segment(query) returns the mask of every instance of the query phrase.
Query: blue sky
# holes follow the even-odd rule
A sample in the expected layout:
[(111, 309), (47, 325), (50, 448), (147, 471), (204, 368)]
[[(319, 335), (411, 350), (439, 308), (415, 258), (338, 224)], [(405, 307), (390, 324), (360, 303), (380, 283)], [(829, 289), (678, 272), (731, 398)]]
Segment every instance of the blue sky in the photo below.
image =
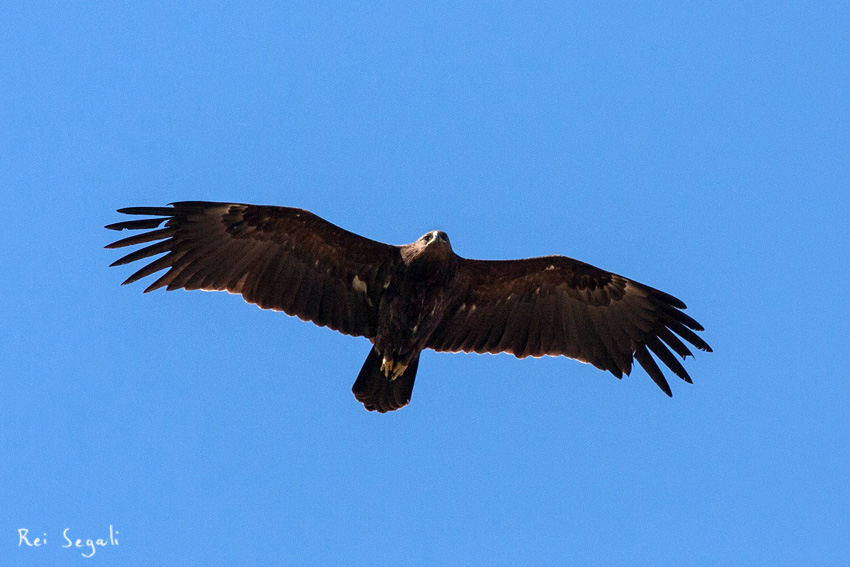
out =
[[(13, 2), (0, 6), (0, 183), (4, 197), (0, 365), (0, 563), (19, 565), (397, 564), (402, 565), (832, 565), (850, 562), (847, 340), (850, 184), (850, 9), (846, 3), (560, 4), (383, 4), (110, 2)], [(685, 300), (715, 352), (687, 360), (694, 385), (671, 379), (674, 397), (666, 398), (639, 368), (622, 381), (573, 360), (423, 353), (411, 406), (389, 415), (367, 413), (349, 392), (370, 343), (248, 305), (228, 294), (142, 292), (144, 285), (119, 286), (131, 270), (106, 267), (119, 256), (102, 248), (116, 236), (101, 227), (121, 219), (114, 209), (191, 199), (298, 206), (369, 238), (403, 244), (434, 228), (447, 231), (461, 256), (497, 259), (564, 253), (669, 292)], [(111, 524), (120, 542), (85, 559), (62, 538), (108, 538)], [(48, 541), (40, 548), (19, 546), (19, 528)]]

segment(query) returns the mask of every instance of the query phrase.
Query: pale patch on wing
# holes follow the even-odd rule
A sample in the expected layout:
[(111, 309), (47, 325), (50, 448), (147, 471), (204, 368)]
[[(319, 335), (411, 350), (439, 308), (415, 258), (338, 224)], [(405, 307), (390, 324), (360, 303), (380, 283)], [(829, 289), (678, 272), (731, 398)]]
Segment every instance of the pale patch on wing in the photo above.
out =
[(627, 293), (635, 295), (642, 298), (648, 297), (648, 293), (645, 289), (640, 286), (636, 286), (631, 284), (633, 283), (628, 280), (624, 280), (624, 288)]
[(355, 275), (352, 281), (352, 286), (355, 292), (362, 293), (365, 297), (367, 304), (371, 307), (373, 307), (373, 303), (371, 299), (367, 294), (368, 290), (367, 284), (356, 275)]
[(367, 286), (365, 282), (359, 279), (358, 275), (355, 275), (352, 282), (353, 289), (357, 292), (365, 294), (367, 293)]
[(545, 271), (550, 271), (555, 269), (555, 265), (553, 263), (545, 268)]

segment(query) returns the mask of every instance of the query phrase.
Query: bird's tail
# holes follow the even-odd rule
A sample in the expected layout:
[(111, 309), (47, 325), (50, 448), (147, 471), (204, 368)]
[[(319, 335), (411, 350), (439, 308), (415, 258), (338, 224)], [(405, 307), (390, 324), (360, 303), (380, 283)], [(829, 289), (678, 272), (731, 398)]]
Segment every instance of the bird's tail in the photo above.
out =
[(419, 353), (412, 359), (403, 373), (393, 380), (385, 375), (381, 368), (383, 358), (373, 346), (352, 388), (355, 398), (363, 404), (367, 410), (383, 413), (396, 410), (408, 404), (411, 398), (415, 378), (419, 361)]

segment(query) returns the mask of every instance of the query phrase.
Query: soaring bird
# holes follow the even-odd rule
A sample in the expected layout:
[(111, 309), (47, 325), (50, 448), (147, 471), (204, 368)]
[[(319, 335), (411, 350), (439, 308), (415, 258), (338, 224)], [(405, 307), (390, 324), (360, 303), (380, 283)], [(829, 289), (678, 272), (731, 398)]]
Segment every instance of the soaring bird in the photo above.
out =
[(351, 335), (367, 337), (373, 345), (351, 390), (368, 411), (389, 412), (409, 404), (422, 350), (509, 353), (519, 358), (561, 355), (591, 364), (618, 377), (630, 374), (634, 359), (669, 397), (672, 391), (653, 355), (688, 384), (692, 380), (677, 357), (693, 355), (683, 340), (701, 350), (711, 352), (709, 345), (693, 331), (704, 331), (702, 326), (683, 312), (686, 304), (669, 294), (574, 259), (559, 255), (499, 261), (465, 259), (454, 253), (446, 232), (435, 230), (406, 245), (396, 246), (377, 242), (345, 230), (303, 209), (188, 200), (164, 207), (136, 207), (119, 209), (119, 213), (152, 217), (109, 224), (106, 229), (146, 231), (107, 245), (109, 249), (149, 243), (112, 263), (117, 266), (157, 256), (124, 281), (125, 285), (163, 270), (168, 270), (145, 289), (220, 290), (242, 295), (245, 301)]

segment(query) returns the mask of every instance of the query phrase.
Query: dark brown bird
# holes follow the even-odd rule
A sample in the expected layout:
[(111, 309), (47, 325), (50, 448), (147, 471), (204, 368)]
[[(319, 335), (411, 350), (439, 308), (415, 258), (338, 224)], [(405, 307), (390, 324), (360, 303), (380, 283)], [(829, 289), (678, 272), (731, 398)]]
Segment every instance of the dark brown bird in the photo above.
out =
[(384, 412), (399, 409), (410, 401), (421, 350), (428, 348), (438, 351), (490, 353), (508, 352), (518, 357), (562, 355), (591, 364), (620, 378), (629, 374), (635, 359), (669, 397), (672, 391), (651, 352), (681, 379), (692, 382), (676, 354), (683, 358), (692, 354), (681, 338), (702, 351), (712, 351), (708, 344), (693, 332), (704, 328), (683, 312), (685, 303), (666, 293), (568, 257), (555, 256), (503, 261), (468, 260), (455, 254), (445, 232), (431, 231), (409, 245), (395, 246), (373, 241), (338, 227), (303, 209), (213, 202), (179, 202), (167, 207), (120, 208), (119, 213), (157, 217), (110, 224), (108, 230), (148, 230), (108, 245), (109, 249), (154, 242), (115, 261), (112, 267), (162, 254), (129, 277), (124, 285), (167, 268), (144, 292), (157, 289), (220, 290), (241, 294), (246, 301), (351, 335), (367, 337), (374, 344), (352, 388), (356, 398), (369, 410)]

